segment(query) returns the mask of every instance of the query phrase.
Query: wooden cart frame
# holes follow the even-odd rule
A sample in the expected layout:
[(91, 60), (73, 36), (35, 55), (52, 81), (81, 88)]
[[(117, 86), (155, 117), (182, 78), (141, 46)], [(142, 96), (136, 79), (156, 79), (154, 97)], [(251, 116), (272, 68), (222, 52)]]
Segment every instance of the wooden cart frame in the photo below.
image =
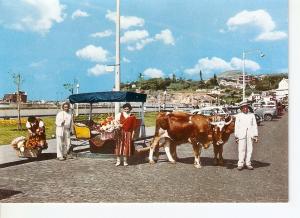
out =
[[(140, 141), (148, 139), (150, 137), (146, 137), (146, 131), (144, 121), (144, 104), (146, 101), (147, 95), (145, 94), (132, 92), (115, 91), (111, 92), (96, 92), (88, 93), (74, 94), (69, 96), (70, 104), (86, 103), (90, 104), (89, 111), (89, 121), (93, 120), (92, 119), (93, 103), (104, 102), (137, 102), (141, 103), (140, 111), (141, 117), (141, 121), (138, 136), (136, 141)], [(88, 126), (79, 126), (74, 123), (73, 127), (74, 133), (74, 137), (71, 138), (71, 144), (70, 148), (68, 152), (69, 153), (73, 152), (75, 147), (81, 146), (85, 146), (85, 150), (89, 150), (89, 140), (94, 137)]]

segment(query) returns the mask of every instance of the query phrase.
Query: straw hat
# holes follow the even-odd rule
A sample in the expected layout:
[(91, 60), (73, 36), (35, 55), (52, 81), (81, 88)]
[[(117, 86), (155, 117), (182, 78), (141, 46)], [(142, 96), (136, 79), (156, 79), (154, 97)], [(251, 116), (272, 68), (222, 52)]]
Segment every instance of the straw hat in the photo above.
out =
[(241, 107), (246, 106), (248, 106), (249, 105), (247, 101), (244, 101), (240, 102), (239, 106)]

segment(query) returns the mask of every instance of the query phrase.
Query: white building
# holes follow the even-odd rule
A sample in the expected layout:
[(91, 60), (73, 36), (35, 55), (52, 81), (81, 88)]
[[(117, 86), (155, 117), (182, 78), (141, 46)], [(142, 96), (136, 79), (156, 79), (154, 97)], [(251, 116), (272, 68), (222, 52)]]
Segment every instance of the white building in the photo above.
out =
[(276, 90), (276, 99), (281, 99), (288, 96), (288, 79), (283, 78), (279, 83), (278, 88)]

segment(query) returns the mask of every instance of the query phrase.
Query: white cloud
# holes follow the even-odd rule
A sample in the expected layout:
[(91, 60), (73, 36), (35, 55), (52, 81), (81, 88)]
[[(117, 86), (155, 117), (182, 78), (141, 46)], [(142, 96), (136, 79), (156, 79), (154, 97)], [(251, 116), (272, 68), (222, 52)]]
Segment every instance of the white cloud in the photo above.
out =
[(133, 31), (126, 31), (123, 36), (122, 36), (120, 40), (122, 42), (120, 43), (125, 43), (134, 42), (145, 38), (148, 37), (149, 33), (145, 30), (135, 30)]
[(29, 66), (33, 68), (37, 68), (41, 67), (47, 63), (47, 59), (43, 59), (43, 60), (35, 62), (32, 62)]
[(14, 0), (2, 0), (1, 3), (1, 11), (0, 18), (2, 24), (7, 28), (14, 29), (20, 31), (29, 31), (36, 32), (42, 34), (46, 34), (52, 27), (54, 23), (59, 23), (63, 21), (65, 14), (63, 13), (65, 6), (61, 4), (59, 0), (24, 0), (20, 1)]
[(276, 25), (269, 13), (266, 11), (261, 9), (259, 10), (253, 11), (249, 11), (245, 10), (238, 13), (234, 16), (228, 19), (227, 24), (229, 30), (234, 31), (239, 27), (244, 26), (254, 26), (258, 27), (261, 31), (261, 33), (256, 39), (257, 41), (266, 40), (278, 40), (283, 39), (287, 37), (287, 33), (280, 31), (275, 31)]
[(245, 10), (243, 11), (238, 13), (227, 21), (227, 26), (231, 29), (235, 29), (239, 26), (250, 25), (254, 25), (260, 27), (264, 32), (268, 32), (274, 29), (276, 26), (269, 13), (264, 10), (249, 11)]
[(175, 45), (175, 41), (171, 31), (168, 29), (164, 29), (166, 30), (162, 30), (159, 34), (156, 34), (154, 38), (148, 37), (149, 35), (148, 31), (144, 30), (142, 30), (128, 31), (123, 34), (125, 35), (121, 37), (121, 42), (124, 43), (135, 43), (133, 46), (132, 44), (126, 47), (130, 51), (140, 50), (144, 48), (147, 44), (157, 41), (161, 41), (165, 44), (170, 45)]
[(122, 58), (124, 59), (122, 59), (124, 63), (130, 63), (131, 61), (125, 57)]
[(225, 33), (227, 32), (223, 29), (219, 29), (219, 32), (221, 33)]
[[(131, 27), (137, 27), (135, 26), (142, 27), (144, 24), (144, 19), (138, 17), (132, 16), (120, 16), (120, 28), (123, 29), (129, 29)], [(113, 11), (108, 10), (106, 14), (106, 18), (111, 21), (116, 22), (116, 12), (111, 12)]]
[(105, 37), (108, 37), (112, 35), (112, 30), (104, 30), (106, 31), (94, 33), (89, 36), (97, 38), (96, 37), (102, 38)]
[[(243, 63), (242, 59), (237, 58), (233, 57), (230, 62), (226, 62), (226, 61), (222, 59), (217, 57), (212, 57), (210, 60), (207, 56), (206, 58), (199, 59), (197, 63), (193, 68), (189, 68), (184, 70), (185, 73), (190, 75), (199, 74), (200, 70), (205, 73), (210, 73), (216, 71), (237, 70), (242, 70)], [(260, 65), (257, 63), (253, 61), (245, 59), (245, 69), (251, 70), (252, 71), (256, 71), (260, 69)]]
[(269, 41), (273, 41), (282, 39), (287, 38), (287, 34), (285, 32), (279, 31), (275, 31), (271, 32), (266, 32), (262, 33), (258, 36), (257, 36), (256, 40), (259, 41), (264, 41), (262, 40)]
[[(242, 69), (243, 65), (243, 60), (239, 58), (233, 57), (230, 62), (230, 64), (231, 68), (237, 70)], [(257, 63), (251, 60), (245, 59), (245, 68), (250, 70), (252, 71), (256, 71), (260, 69), (260, 65)]]
[(107, 61), (108, 51), (102, 48), (101, 46), (97, 47), (93, 45), (89, 45), (77, 51), (76, 52), (76, 56), (80, 58), (89, 60), (95, 62), (105, 62)]
[(71, 17), (73, 18), (71, 19), (75, 19), (79, 17), (88, 17), (89, 15), (87, 12), (83, 11), (82, 11), (79, 9), (77, 9), (77, 10), (73, 12)]
[(148, 44), (155, 41), (153, 38), (145, 38), (147, 39), (143, 39), (138, 42), (135, 43), (135, 45), (127, 46), (127, 49), (130, 51), (140, 50), (142, 49)]
[(168, 29), (164, 29), (166, 30), (162, 30), (161, 33), (155, 35), (155, 39), (157, 40), (161, 40), (162, 41), (166, 44), (176, 45), (175, 44), (175, 40), (173, 36), (171, 31)]
[(143, 39), (139, 42), (136, 43), (135, 49), (137, 50), (141, 50), (142, 49), (148, 44), (154, 41), (154, 39), (152, 38), (146, 38), (148, 39)]
[(110, 72), (106, 71), (106, 67), (105, 65), (101, 65), (97, 64), (92, 68), (88, 69), (88, 75), (97, 76), (104, 75), (102, 74), (107, 74)]
[(164, 73), (160, 70), (155, 68), (149, 68), (147, 69), (142, 73), (146, 76), (152, 78), (159, 78), (164, 77)]

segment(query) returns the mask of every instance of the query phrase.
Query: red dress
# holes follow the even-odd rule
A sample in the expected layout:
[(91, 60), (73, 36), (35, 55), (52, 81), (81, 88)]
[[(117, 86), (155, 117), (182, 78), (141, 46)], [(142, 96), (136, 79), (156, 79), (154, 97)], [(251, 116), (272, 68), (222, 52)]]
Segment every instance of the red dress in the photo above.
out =
[(120, 120), (120, 124), (122, 124), (123, 125), (120, 132), (119, 136), (116, 141), (116, 143), (115, 154), (119, 156), (121, 155), (126, 156), (131, 156), (131, 153), (132, 155), (134, 150), (132, 136), (134, 129), (135, 131), (136, 123), (136, 117), (133, 115), (131, 115), (127, 118), (124, 117), (123, 113), (121, 113)]

